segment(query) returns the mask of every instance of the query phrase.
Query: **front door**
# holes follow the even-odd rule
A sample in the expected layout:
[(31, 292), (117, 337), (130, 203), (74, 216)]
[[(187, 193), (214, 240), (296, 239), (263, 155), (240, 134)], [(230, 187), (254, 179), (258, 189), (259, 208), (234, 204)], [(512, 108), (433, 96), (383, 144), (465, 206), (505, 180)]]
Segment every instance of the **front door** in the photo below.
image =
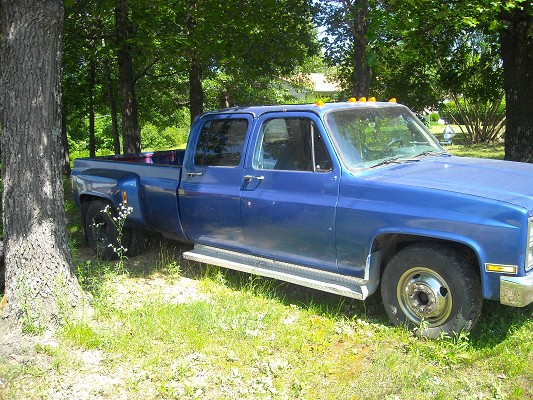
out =
[(332, 270), (336, 270), (335, 217), (339, 183), (339, 169), (331, 155), (331, 150), (323, 139), (325, 134), (317, 117), (308, 113), (278, 113), (263, 115), (256, 125), (256, 143), (251, 143), (250, 147), (255, 149), (252, 157), (248, 157), (246, 164), (246, 172), (241, 201), (244, 234), (248, 251), (254, 254), (294, 263)]

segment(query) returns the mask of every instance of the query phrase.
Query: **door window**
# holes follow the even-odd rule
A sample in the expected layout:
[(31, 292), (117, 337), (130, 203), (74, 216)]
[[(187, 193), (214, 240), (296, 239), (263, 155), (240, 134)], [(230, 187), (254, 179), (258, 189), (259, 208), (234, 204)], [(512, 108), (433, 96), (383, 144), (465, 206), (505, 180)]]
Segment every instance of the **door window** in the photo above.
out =
[(306, 118), (296, 118), (276, 118), (265, 121), (261, 128), (259, 138), (260, 144), (257, 149), (254, 159), (254, 168), (259, 169), (288, 170), (295, 171), (328, 172), (332, 170), (332, 162), (319, 131), (313, 121)]
[(200, 133), (194, 159), (195, 166), (219, 166), (234, 167), (239, 165), (243, 151), (244, 144), (248, 127), (248, 123), (246, 119), (217, 119), (207, 121), (203, 126)]

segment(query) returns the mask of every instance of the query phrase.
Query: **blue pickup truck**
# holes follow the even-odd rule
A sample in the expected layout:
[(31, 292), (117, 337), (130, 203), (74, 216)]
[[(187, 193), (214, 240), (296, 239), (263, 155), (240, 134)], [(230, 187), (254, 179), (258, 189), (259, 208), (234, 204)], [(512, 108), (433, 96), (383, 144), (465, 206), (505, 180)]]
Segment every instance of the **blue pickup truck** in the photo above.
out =
[(499, 301), (508, 306), (525, 307), (533, 301), (533, 165), (484, 159), (462, 158), (450, 155), (406, 106), (388, 102), (347, 102), (343, 103), (236, 108), (205, 113), (194, 121), (186, 149), (80, 159), (75, 160), (72, 178), (75, 199), (80, 208), (86, 241), (101, 258), (113, 258), (118, 232), (110, 217), (126, 204), (130, 212), (121, 242), (130, 255), (142, 250), (143, 232), (156, 231), (169, 238), (195, 245), (183, 255), (186, 259), (265, 276), (361, 300), (379, 290), (391, 323), (416, 327), (421, 335), (432, 337), (469, 330), (480, 316), (483, 299)]

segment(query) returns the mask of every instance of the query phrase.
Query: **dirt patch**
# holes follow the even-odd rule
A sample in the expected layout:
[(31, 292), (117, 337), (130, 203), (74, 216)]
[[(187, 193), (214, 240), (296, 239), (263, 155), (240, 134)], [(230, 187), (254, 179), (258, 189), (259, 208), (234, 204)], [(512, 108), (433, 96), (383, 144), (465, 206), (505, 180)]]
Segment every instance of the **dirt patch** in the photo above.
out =
[[(128, 369), (114, 364), (110, 358), (115, 357), (99, 349), (84, 349), (64, 347), (53, 331), (47, 331), (40, 335), (26, 335), (21, 332), (21, 328), (10, 323), (4, 319), (0, 319), (0, 400), (21, 398), (30, 399), (38, 398), (80, 400), (113, 398), (127, 400), (130, 382), (143, 381), (145, 372)], [(148, 277), (136, 277), (118, 276), (107, 283), (113, 286), (109, 300), (117, 307), (126, 308), (135, 308), (152, 301), (180, 304), (201, 300), (207, 300), (207, 296), (198, 289), (198, 281), (183, 277), (167, 278), (158, 274)], [(156, 390), (151, 384), (146, 389), (145, 398), (156, 398)], [(64, 355), (68, 361), (61, 361), (61, 369), (57, 367), (57, 353), (66, 351)], [(33, 382), (29, 386), (24, 382)]]

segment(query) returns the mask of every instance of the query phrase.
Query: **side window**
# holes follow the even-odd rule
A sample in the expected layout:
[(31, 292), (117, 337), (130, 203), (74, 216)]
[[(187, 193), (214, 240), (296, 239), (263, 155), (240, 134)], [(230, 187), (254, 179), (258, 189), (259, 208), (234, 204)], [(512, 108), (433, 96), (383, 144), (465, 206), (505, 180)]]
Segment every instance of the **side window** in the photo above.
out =
[(266, 121), (261, 127), (260, 142), (255, 155), (254, 168), (261, 169), (325, 172), (331, 171), (332, 167), (331, 159), (315, 124), (307, 118), (277, 118)]
[(246, 119), (217, 119), (207, 121), (201, 129), (194, 158), (194, 163), (199, 166), (224, 166), (233, 167), (239, 165), (243, 149), (248, 127), (248, 123)]

